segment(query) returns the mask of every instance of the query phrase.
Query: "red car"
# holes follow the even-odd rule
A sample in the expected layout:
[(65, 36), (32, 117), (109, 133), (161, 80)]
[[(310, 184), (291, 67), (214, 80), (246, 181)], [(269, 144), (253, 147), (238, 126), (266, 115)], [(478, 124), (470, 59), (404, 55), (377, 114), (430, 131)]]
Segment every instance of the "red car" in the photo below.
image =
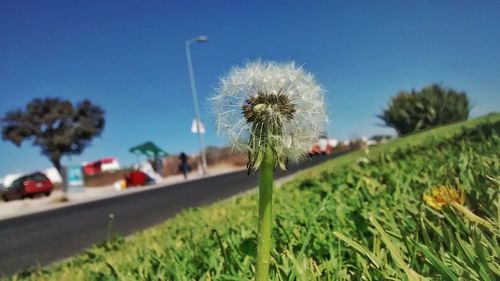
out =
[(38, 172), (29, 175), (23, 176), (17, 179), (8, 187), (6, 187), (2, 195), (5, 201), (16, 199), (22, 199), (26, 197), (34, 197), (35, 195), (42, 194), (49, 196), (53, 190), (54, 187), (52, 183), (44, 174)]
[(127, 188), (128, 187), (143, 186), (145, 185), (154, 183), (154, 180), (151, 178), (145, 173), (141, 171), (135, 170), (128, 173), (125, 178)]

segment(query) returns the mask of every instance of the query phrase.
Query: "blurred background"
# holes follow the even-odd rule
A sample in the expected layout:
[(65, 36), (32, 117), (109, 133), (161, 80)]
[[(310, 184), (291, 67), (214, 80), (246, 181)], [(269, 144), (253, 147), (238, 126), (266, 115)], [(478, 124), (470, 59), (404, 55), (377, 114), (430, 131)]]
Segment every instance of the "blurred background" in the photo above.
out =
[[(469, 1), (421, 1), (414, 3), (395, 1), (382, 1), (365, 3), (290, 1), (271, 1), (258, 3), (223, 1), (151, 1), (147, 3), (136, 1), (0, 1), (0, 114), (21, 108), (35, 98), (56, 97), (76, 103), (87, 98), (105, 111), (106, 127), (82, 154), (61, 158), (64, 165), (95, 161), (105, 157), (116, 157), (122, 166), (130, 166), (138, 160), (128, 149), (150, 140), (172, 156), (183, 152), (194, 154), (200, 151), (199, 139), (191, 130), (194, 115), (185, 49), (185, 42), (200, 35), (208, 35), (208, 42), (194, 42), (190, 47), (200, 107), (200, 117), (206, 129), (205, 144), (209, 146), (226, 146), (225, 142), (216, 134), (208, 100), (214, 93), (219, 77), (235, 65), (240, 65), (247, 60), (295, 61), (313, 73), (326, 90), (330, 122), (327, 134), (339, 140), (355, 139), (380, 134), (396, 135), (394, 130), (378, 125), (383, 123), (376, 117), (389, 102), (390, 97), (403, 90), (419, 89), (435, 82), (467, 93), (472, 106), (471, 117), (499, 109), (500, 101), (498, 78), (500, 74), (500, 33), (499, 2), (486, 1), (478, 5)], [(0, 142), (0, 175), (43, 169), (52, 166), (47, 158), (39, 155), (39, 149), (25, 142), (20, 149), (8, 142)]]

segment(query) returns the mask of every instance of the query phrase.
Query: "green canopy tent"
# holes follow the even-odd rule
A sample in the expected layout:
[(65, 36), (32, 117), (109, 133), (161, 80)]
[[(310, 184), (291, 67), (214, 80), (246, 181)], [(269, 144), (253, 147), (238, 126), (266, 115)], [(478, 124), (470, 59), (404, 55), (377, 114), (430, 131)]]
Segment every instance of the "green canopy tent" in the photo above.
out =
[(168, 153), (167, 153), (150, 141), (144, 143), (134, 147), (130, 148), (129, 151), (134, 154), (138, 157), (138, 163), (140, 156), (145, 156), (149, 159), (152, 166), (155, 172), (162, 175), (163, 165), (162, 157), (168, 156)]
[(164, 157), (168, 155), (168, 153), (167, 153), (150, 141), (149, 141), (142, 144), (136, 146), (129, 149), (130, 152), (135, 154), (138, 156), (145, 156), (149, 158), (153, 158), (155, 159), (160, 157)]

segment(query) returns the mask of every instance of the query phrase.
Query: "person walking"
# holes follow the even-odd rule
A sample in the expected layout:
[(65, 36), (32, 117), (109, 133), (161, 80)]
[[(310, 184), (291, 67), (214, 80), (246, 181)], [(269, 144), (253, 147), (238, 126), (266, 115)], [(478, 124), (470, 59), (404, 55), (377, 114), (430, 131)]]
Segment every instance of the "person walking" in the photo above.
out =
[(179, 171), (183, 174), (185, 179), (187, 179), (188, 174), (190, 170), (190, 167), (188, 163), (188, 156), (183, 152), (181, 152), (179, 158), (181, 162), (179, 165)]

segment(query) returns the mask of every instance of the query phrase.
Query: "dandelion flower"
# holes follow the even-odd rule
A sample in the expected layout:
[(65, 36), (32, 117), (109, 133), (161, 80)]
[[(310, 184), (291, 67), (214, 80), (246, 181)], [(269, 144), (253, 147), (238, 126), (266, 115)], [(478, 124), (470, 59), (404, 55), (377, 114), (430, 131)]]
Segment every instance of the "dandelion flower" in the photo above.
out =
[(431, 189), (428, 193), (423, 195), (423, 199), (428, 205), (437, 210), (441, 210), (443, 206), (450, 205), (453, 201), (463, 206), (464, 202), (464, 195), (463, 191), (457, 188), (452, 187), (448, 186), (436, 186)]
[(291, 63), (282, 64), (258, 61), (252, 63), (248, 63), (242, 67), (236, 67), (220, 80), (218, 94), (213, 100), (218, 130), (227, 136), (237, 149), (248, 152), (249, 160), (247, 166), (249, 173), (260, 169), (259, 196), (259, 223), (257, 245), (256, 270), (256, 281), (268, 281), (269, 274), (272, 216), (272, 193), (274, 170), (277, 165), (286, 170), (286, 164), (289, 160), (297, 162), (304, 156), (315, 140), (325, 129), (327, 121), (324, 104), (324, 92), (311, 74)]
[(463, 215), (463, 217), (469, 221), (485, 227), (493, 231), (497, 231), (494, 223), (478, 216), (465, 206), (464, 205), (465, 197), (464, 193), (461, 189), (453, 187), (447, 186), (436, 186), (431, 189), (428, 193), (423, 195), (423, 200), (430, 206), (435, 209), (440, 211), (445, 206), (451, 207)]
[(262, 148), (268, 143), (276, 158), (276, 164), (284, 169), (287, 161), (297, 162), (305, 156), (308, 150), (321, 133), (325, 131), (327, 120), (324, 103), (324, 91), (311, 74), (292, 63), (257, 62), (246, 63), (243, 67), (235, 67), (225, 76), (220, 81), (218, 95), (213, 98), (213, 103), (218, 131), (227, 137), (236, 149), (249, 153), (248, 172), (257, 170), (262, 160)]

